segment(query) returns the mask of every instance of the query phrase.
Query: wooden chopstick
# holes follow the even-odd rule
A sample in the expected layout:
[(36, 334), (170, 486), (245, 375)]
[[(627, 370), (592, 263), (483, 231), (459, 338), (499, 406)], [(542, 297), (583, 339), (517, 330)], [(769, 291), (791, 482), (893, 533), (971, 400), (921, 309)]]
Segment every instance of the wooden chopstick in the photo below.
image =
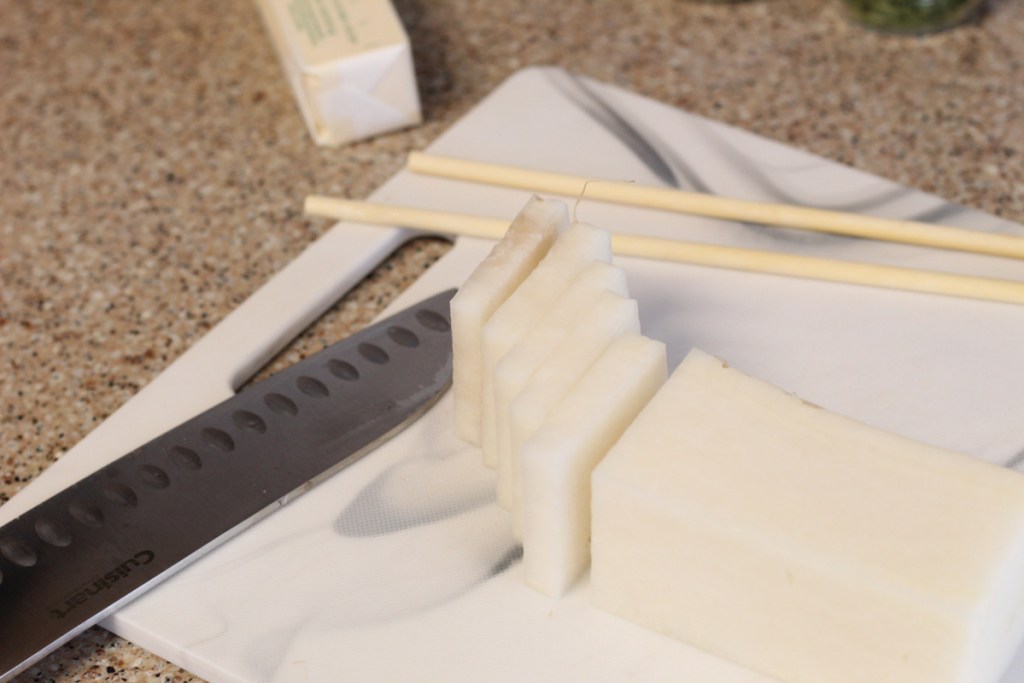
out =
[[(615, 254), (696, 265), (933, 294), (1024, 305), (1024, 282), (1005, 280), (789, 254), (634, 235), (613, 234), (612, 247)], [(370, 203), (313, 195), (305, 199), (304, 211), (310, 215), (370, 224), (405, 227), (445, 234), (500, 240), (509, 225), (509, 220), (430, 210)]]
[(408, 156), (407, 168), (413, 172), (427, 175), (608, 202), (746, 222), (977, 253), (1024, 259), (1024, 237), (986, 232), (918, 222), (882, 218), (799, 206), (735, 199), (675, 189), (644, 186), (626, 182), (602, 180), (414, 152)]

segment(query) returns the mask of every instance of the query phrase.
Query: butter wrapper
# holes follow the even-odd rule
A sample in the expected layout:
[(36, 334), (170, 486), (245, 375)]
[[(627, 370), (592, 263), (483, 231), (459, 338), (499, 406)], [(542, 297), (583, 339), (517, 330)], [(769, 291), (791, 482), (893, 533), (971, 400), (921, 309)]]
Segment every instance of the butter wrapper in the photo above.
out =
[(318, 145), (334, 146), (420, 123), (422, 118), (409, 39), (392, 4), (387, 0), (256, 0), (311, 134)]

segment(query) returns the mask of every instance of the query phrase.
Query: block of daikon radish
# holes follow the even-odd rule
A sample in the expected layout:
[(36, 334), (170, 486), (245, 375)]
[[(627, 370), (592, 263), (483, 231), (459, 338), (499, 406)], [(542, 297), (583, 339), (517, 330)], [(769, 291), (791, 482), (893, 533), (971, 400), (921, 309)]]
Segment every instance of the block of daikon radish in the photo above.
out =
[(453, 356), (453, 392), (455, 407), (455, 427), (458, 437), (480, 446), (482, 376), (482, 327), (498, 308), (523, 281), (546, 254), (555, 239), (569, 224), (568, 209), (563, 201), (545, 200), (534, 195), (512, 221), (505, 235), (475, 269), (451, 300)]
[(593, 472), (591, 597), (595, 606), (789, 683), (997, 683), (1022, 640), (1024, 621), (1024, 476), (988, 463), (879, 430), (815, 406), (729, 367), (707, 354), (693, 350)]
[(509, 409), (509, 421), (512, 444), (508, 467), (499, 467), (497, 483), (498, 502), (508, 501), (514, 517), (513, 527), (516, 538), (521, 538), (523, 525), (521, 451), (524, 444), (540, 427), (556, 403), (566, 394), (613, 341), (627, 334), (640, 334), (640, 327), (637, 302), (610, 291), (603, 291), (582, 311), (575, 327), (559, 343), (538, 367), (522, 390), (511, 403)]
[(482, 398), (481, 441), (484, 463), (493, 468), (497, 466), (497, 448), (494, 382), (494, 370), (499, 360), (526, 334), (560, 296), (579, 272), (593, 261), (611, 262), (611, 237), (608, 231), (584, 223), (574, 223), (558, 237), (542, 260), (494, 313), (484, 326), (482, 332)]
[(614, 341), (573, 387), (555, 406), (537, 433), (524, 444), (521, 454), (523, 497), (523, 566), (525, 583), (547, 595), (557, 598), (570, 588), (590, 563), (591, 475), (593, 470), (666, 379), (667, 375), (665, 344), (632, 333)]
[(624, 297), (628, 296), (627, 280), (624, 271), (603, 261), (594, 261), (581, 270), (561, 295), (526, 334), (496, 365), (494, 375), (498, 469), (510, 466), (511, 438), (508, 414), (511, 403), (543, 361), (570, 331), (579, 325), (577, 321), (592, 301), (603, 291), (612, 291)]

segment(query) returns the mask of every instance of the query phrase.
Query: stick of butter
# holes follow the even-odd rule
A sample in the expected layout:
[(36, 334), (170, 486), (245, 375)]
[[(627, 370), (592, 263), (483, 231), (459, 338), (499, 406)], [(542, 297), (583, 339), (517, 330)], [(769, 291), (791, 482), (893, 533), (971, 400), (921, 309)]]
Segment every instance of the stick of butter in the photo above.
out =
[(257, 0), (263, 18), (311, 134), (317, 144), (329, 146), (339, 145), (419, 123), (422, 119), (409, 40), (393, 6), (388, 0)]
[(1024, 476), (988, 463), (872, 428), (805, 402), (693, 350), (594, 471), (592, 485), (592, 600), (598, 607), (790, 683), (995, 683), (1009, 664), (1024, 634)]

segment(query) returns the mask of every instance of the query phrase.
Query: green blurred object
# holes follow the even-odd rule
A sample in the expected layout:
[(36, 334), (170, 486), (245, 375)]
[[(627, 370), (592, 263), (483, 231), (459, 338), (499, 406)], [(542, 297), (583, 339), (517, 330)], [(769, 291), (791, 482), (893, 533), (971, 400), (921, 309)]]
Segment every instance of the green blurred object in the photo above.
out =
[(984, 4), (985, 0), (842, 0), (848, 15), (852, 20), (867, 27), (883, 31), (898, 33), (925, 33), (950, 28), (974, 16)]

